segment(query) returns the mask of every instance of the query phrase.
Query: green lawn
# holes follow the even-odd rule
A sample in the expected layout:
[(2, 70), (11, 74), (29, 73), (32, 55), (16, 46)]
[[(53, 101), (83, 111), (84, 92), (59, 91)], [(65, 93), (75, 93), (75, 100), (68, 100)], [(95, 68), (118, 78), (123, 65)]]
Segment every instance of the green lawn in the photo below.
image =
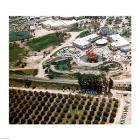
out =
[(81, 38), (86, 36), (90, 34), (90, 32), (88, 31), (84, 31), (80, 33), (76, 38)]
[(9, 45), (9, 59), (10, 67), (14, 66), (14, 64), (18, 61), (22, 61), (23, 57), (24, 59), (25, 54), (26, 54), (24, 49), (19, 47), (20, 46), (13, 45)]
[(69, 70), (70, 68), (70, 60), (66, 59), (67, 60), (63, 60), (53, 63), (56, 65), (56, 69), (61, 70)]
[(77, 27), (73, 27), (69, 29), (69, 32), (79, 32), (83, 30), (82, 28)]
[(25, 69), (21, 70), (10, 70), (9, 73), (10, 74), (23, 75), (29, 75), (33, 76), (37, 75), (38, 70), (36, 69)]
[(54, 34), (45, 35), (45, 36), (34, 39), (30, 42), (26, 44), (31, 48), (31, 49), (35, 51), (39, 51), (48, 47), (51, 45), (56, 46), (57, 45), (61, 45), (59, 44), (63, 42), (63, 39), (62, 38), (57, 36), (56, 33), (52, 33)]
[(9, 34), (9, 41), (17, 41), (25, 39), (28, 39), (32, 37), (32, 35), (25, 31), (21, 31), (23, 32), (14, 32)]

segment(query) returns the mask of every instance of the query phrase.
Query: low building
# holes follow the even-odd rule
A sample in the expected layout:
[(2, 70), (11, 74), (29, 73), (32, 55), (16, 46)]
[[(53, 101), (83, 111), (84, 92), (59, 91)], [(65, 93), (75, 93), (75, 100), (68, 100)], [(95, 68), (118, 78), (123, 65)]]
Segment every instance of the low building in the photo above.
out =
[(121, 51), (127, 53), (125, 52), (130, 52), (131, 50), (131, 46), (130, 45), (128, 46), (123, 47), (120, 49)]
[(48, 29), (57, 30), (65, 28), (74, 26), (75, 24), (76, 26), (77, 21), (75, 20), (47, 20), (43, 22), (42, 23), (42, 27)]
[(118, 34), (113, 34), (115, 35), (111, 35), (110, 37), (112, 40), (111, 47), (114, 48), (121, 49), (123, 47), (129, 46), (130, 44), (130, 43)]
[(77, 38), (77, 39), (73, 41), (73, 44), (74, 46), (79, 48), (83, 50), (88, 48), (93, 44), (91, 43), (101, 38), (99, 35), (95, 34), (91, 34), (89, 35), (81, 38)]

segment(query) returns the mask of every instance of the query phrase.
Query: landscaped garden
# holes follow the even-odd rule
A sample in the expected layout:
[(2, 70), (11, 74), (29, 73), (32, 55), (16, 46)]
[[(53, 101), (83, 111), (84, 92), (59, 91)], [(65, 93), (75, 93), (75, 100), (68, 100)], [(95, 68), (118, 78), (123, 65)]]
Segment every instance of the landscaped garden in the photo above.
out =
[(43, 92), (20, 90), (10, 89), (10, 95), (9, 93), (10, 99), (9, 103), (10, 108), (10, 112), (9, 123), (12, 124), (103, 124), (114, 123), (117, 113), (119, 105), (119, 103), (118, 99), (114, 98), (104, 97), (89, 96), (66, 94), (56, 94), (47, 92)]
[(84, 31), (80, 33), (76, 38), (81, 38), (91, 34), (89, 31)]
[(64, 59), (66, 60), (62, 60), (57, 62), (52, 63), (54, 64), (56, 69), (61, 70), (68, 70), (66, 71), (70, 70), (71, 66), (70, 61), (70, 59)]
[(39, 51), (43, 49), (45, 49), (50, 46), (55, 46), (60, 45), (61, 42), (62, 44), (63, 40), (64, 42), (63, 35), (62, 33), (55, 33), (47, 35), (46, 35), (42, 37), (36, 38), (26, 44), (31, 48), (31, 49), (35, 51)]
[(18, 41), (31, 38), (32, 36), (32, 35), (25, 31), (20, 31), (22, 32), (13, 32), (9, 34), (9, 41)]
[(12, 44), (14, 45), (10, 44), (9, 47), (9, 59), (10, 67), (15, 67), (17, 65), (18, 67), (17, 63), (19, 62), (20, 63), (26, 55), (26, 52), (24, 48), (20, 48), (19, 46), (15, 44), (16, 45)]
[(33, 76), (37, 75), (38, 71), (38, 69), (24, 69), (20, 70), (10, 70), (9, 73), (10, 74), (23, 75), (28, 75)]

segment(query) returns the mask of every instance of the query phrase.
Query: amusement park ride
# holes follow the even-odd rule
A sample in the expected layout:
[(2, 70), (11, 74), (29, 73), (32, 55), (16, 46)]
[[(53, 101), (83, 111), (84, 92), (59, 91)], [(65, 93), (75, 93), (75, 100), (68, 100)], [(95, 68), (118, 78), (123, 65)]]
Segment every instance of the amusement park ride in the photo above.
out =
[(88, 58), (88, 60), (91, 64), (91, 62), (95, 62), (97, 58), (97, 54), (91, 49), (90, 48), (86, 51), (86, 55)]

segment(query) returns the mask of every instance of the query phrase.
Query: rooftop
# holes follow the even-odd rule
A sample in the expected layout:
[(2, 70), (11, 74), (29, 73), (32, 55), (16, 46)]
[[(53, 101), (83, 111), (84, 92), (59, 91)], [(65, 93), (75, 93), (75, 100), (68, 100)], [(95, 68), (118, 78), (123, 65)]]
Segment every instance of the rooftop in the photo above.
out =
[(115, 34), (110, 36), (112, 38), (113, 42), (113, 43), (110, 44), (115, 47), (120, 47), (129, 45), (129, 42), (122, 37), (118, 34)]

